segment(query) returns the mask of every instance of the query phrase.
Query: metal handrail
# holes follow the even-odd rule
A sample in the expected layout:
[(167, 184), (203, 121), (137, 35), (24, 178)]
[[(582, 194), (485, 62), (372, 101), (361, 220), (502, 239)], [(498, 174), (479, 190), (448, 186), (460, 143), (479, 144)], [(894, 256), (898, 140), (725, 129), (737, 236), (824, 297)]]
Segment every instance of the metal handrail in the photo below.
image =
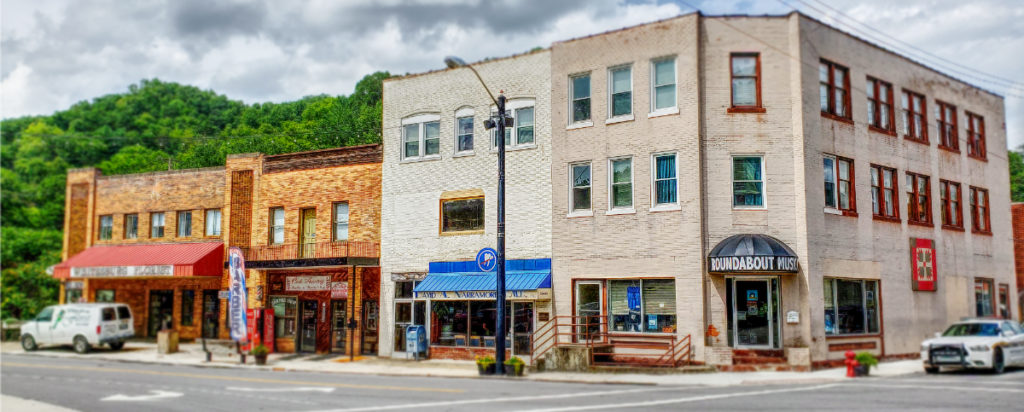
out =
[[(542, 358), (544, 354), (564, 343), (559, 337), (568, 336), (571, 338), (564, 344), (573, 343), (586, 343), (589, 339), (590, 334), (589, 326), (598, 326), (599, 332), (607, 329), (607, 320), (605, 316), (581, 315), (563, 315), (554, 317), (537, 328), (531, 336), (531, 365), (535, 365), (538, 359)], [(570, 328), (568, 332), (562, 332), (560, 328)], [(581, 331), (580, 327), (584, 327)]]
[(242, 249), (243, 255), (247, 261), (262, 261), (308, 259), (354, 257), (380, 258), (380, 246), (378, 242), (358, 241), (341, 241), (335, 242), (301, 243), (262, 245)]
[[(677, 367), (685, 359), (686, 365), (692, 362), (692, 356), (691, 335), (687, 335), (681, 338), (674, 335), (668, 338), (656, 336), (646, 337), (644, 338), (661, 339), (669, 339), (669, 345), (665, 352), (660, 354), (649, 354), (639, 353), (629, 354), (630, 357), (639, 358), (656, 358), (650, 365), (654, 366)], [(608, 331), (597, 334), (588, 341), (588, 346), (590, 350), (592, 364), (598, 364), (597, 358), (601, 356), (615, 355), (617, 352), (598, 352), (595, 350), (597, 346), (597, 341), (593, 338), (599, 335), (608, 335)], [(601, 342), (608, 341), (614, 346), (614, 342), (606, 337)]]

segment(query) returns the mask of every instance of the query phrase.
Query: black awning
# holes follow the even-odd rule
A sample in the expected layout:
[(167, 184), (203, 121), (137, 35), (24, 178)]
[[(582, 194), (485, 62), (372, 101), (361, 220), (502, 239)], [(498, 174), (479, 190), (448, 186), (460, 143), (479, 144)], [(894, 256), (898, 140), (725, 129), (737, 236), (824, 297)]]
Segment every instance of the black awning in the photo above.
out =
[(776, 272), (793, 273), (797, 272), (797, 255), (786, 244), (771, 236), (760, 234), (741, 234), (731, 236), (723, 240), (714, 247), (708, 257), (708, 271), (717, 273), (730, 272)]

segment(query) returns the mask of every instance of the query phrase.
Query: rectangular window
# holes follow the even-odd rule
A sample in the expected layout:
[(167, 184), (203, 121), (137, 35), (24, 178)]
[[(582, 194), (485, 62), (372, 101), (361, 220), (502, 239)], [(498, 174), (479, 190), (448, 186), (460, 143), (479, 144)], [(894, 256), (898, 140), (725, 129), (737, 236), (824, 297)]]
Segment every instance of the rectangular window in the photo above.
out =
[[(431, 302), (431, 327), (439, 332), (431, 335), (431, 344), (441, 346), (467, 346), (469, 342), (469, 301), (447, 301), (441, 300)], [(476, 338), (478, 345), (483, 343)]]
[(591, 210), (591, 167), (590, 163), (582, 163), (580, 164), (574, 164), (570, 165), (570, 169), (572, 189), (572, 197), (571, 212), (583, 211)]
[(115, 290), (111, 289), (100, 289), (96, 291), (95, 298), (95, 302), (115, 302)]
[(591, 108), (590, 73), (579, 75), (570, 77), (571, 115), (571, 123), (583, 122), (591, 119)]
[(347, 241), (349, 232), (349, 204), (346, 202), (339, 202), (333, 204), (333, 231), (334, 241)]
[(1004, 319), (1011, 319), (1011, 315), (1009, 301), (1009, 284), (1000, 284), (998, 287), (998, 308), (999, 316)]
[(419, 124), (409, 124), (403, 126), (403, 152), (405, 158), (414, 158), (420, 156), (419, 133)]
[(192, 211), (178, 211), (177, 214), (177, 237), (190, 237), (192, 230)]
[(274, 333), (276, 338), (296, 338), (298, 308), (297, 297), (289, 296), (270, 296), (270, 305), (274, 310)]
[(456, 121), (457, 127), (456, 148), (456, 152), (468, 152), (473, 150), (473, 116), (468, 116), (466, 117), (459, 117)]
[(761, 108), (760, 82), (760, 74), (759, 53), (733, 53), (731, 56), (731, 96), (733, 108)]
[(205, 236), (220, 236), (222, 224), (221, 223), (221, 209), (206, 209), (205, 230)]
[(632, 114), (632, 89), (631, 66), (626, 66), (609, 69), (609, 106), (610, 110), (609, 117), (627, 116)]
[(980, 116), (969, 112), (966, 112), (968, 122), (967, 127), (967, 131), (968, 137), (967, 141), (968, 149), (968, 155), (980, 159), (987, 159), (984, 119)]
[(609, 168), (611, 172), (609, 178), (610, 184), (609, 199), (610, 209), (628, 209), (633, 207), (633, 193), (632, 158), (625, 158), (623, 159), (615, 159), (609, 160)]
[(269, 240), (269, 244), (284, 244), (284, 239), (285, 213), (283, 207), (275, 207), (270, 209), (269, 216), (270, 223)]
[(480, 231), (484, 230), (484, 197), (477, 197), (475, 198), (445, 200), (441, 201), (442, 211), (441, 233), (453, 233), (469, 231)]
[(826, 335), (846, 335), (879, 333), (879, 289), (877, 280), (859, 280), (832, 278), (824, 278), (824, 289), (825, 331)]
[(733, 204), (734, 208), (764, 208), (764, 195), (763, 158), (760, 156), (734, 156), (732, 164), (733, 172)]
[(944, 102), (936, 101), (935, 114), (940, 139), (938, 143), (938, 147), (954, 151), (959, 151), (958, 143), (957, 122), (957, 116), (956, 107)]
[(426, 122), (407, 124), (403, 125), (403, 152), (404, 158), (412, 158), (439, 155), (440, 122), (435, 120)]
[(150, 238), (161, 238), (164, 236), (165, 222), (165, 214), (162, 212), (150, 213), (151, 233)]
[(181, 294), (180, 323), (181, 326), (193, 326), (195, 307), (195, 290), (182, 290)]
[(530, 144), (534, 143), (534, 107), (526, 107), (515, 110), (515, 126), (518, 145)]
[(899, 219), (897, 180), (897, 176), (896, 169), (877, 165), (871, 165), (872, 210), (875, 217), (887, 219)]
[(123, 235), (124, 239), (137, 239), (138, 235), (138, 214), (126, 214), (124, 218), (124, 230)]
[(824, 157), (824, 179), (825, 207), (838, 210), (845, 212), (856, 212), (855, 189), (853, 179), (854, 173), (853, 160), (829, 155)]
[(661, 110), (672, 109), (677, 106), (676, 97), (676, 75), (675, 58), (669, 58), (652, 61), (652, 112), (657, 112)]
[(100, 223), (98, 236), (100, 240), (108, 240), (112, 239), (113, 219), (112, 215), (103, 215), (105, 216), (100, 216), (99, 221)]
[(436, 122), (428, 122), (423, 124), (424, 156), (437, 155), (439, 154), (440, 126), (440, 122), (434, 121)]
[(995, 306), (994, 295), (994, 282), (992, 279), (980, 278), (975, 278), (975, 290), (976, 316), (981, 317), (989, 317), (994, 315)]
[(906, 138), (926, 144), (928, 144), (926, 109), (925, 97), (920, 94), (904, 89), (902, 97), (903, 119), (903, 125)]
[(962, 200), (961, 187), (959, 183), (945, 180), (940, 180), (941, 220), (944, 227), (959, 229), (963, 229)]
[(849, 70), (845, 67), (825, 60), (821, 60), (819, 66), (819, 92), (821, 113), (835, 116), (846, 119), (850, 119), (850, 96), (849, 91), (850, 87)]
[(867, 106), (868, 122), (870, 126), (885, 132), (894, 132), (895, 128), (892, 120), (894, 115), (892, 85), (886, 82), (868, 76), (866, 84)]
[(610, 327), (611, 331), (618, 332), (665, 333), (675, 333), (676, 326), (675, 282), (671, 279), (635, 279), (631, 280), (608, 280), (608, 308)]
[(678, 184), (676, 158), (676, 153), (669, 154), (659, 154), (653, 156), (655, 169), (653, 186), (654, 192), (655, 206), (659, 205), (674, 204), (678, 203)]
[(972, 231), (976, 233), (991, 234), (989, 211), (990, 209), (988, 191), (989, 190), (972, 186), (970, 189), (970, 203), (972, 222)]
[(911, 172), (907, 172), (906, 186), (908, 221), (925, 224), (932, 225), (932, 217), (930, 203), (930, 186), (929, 177)]

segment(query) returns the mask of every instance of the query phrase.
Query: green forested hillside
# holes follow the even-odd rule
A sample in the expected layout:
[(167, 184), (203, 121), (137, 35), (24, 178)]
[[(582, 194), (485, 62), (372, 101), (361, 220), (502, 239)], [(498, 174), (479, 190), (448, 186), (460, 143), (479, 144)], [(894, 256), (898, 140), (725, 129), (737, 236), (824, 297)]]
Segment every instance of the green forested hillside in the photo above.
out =
[(31, 116), (0, 121), (0, 231), (2, 297), (2, 318), (31, 316), (41, 307), (56, 301), (57, 283), (44, 273), (46, 267), (58, 262), (61, 248), (66, 169), (96, 165), (107, 175), (166, 170), (169, 164), (176, 169), (223, 165), (227, 154), (251, 152), (274, 154), (369, 143), (380, 142), (382, 80), (390, 76), (385, 71), (364, 76), (349, 96), (309, 96), (296, 101), (247, 105), (211, 91), (153, 79), (131, 85), (126, 93), (112, 94), (81, 102), (48, 116)]

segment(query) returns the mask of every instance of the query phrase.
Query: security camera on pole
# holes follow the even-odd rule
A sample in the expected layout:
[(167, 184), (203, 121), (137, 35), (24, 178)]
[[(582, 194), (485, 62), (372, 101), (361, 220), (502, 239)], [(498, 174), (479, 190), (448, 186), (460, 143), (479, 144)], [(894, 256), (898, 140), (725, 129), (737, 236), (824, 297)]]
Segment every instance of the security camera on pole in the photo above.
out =
[(497, 113), (489, 119), (484, 121), (484, 125), (487, 130), (496, 129), (498, 152), (497, 227), (496, 274), (496, 311), (495, 352), (495, 374), (503, 374), (505, 355), (506, 330), (505, 319), (505, 304), (506, 300), (505, 287), (505, 150), (504, 138), (506, 126), (512, 123), (512, 119), (507, 116), (505, 109), (506, 98), (501, 91), (496, 99), (474, 68), (458, 57), (450, 56), (444, 59), (447, 67), (452, 68), (466, 67), (472, 71), (488, 93), (497, 108)]

